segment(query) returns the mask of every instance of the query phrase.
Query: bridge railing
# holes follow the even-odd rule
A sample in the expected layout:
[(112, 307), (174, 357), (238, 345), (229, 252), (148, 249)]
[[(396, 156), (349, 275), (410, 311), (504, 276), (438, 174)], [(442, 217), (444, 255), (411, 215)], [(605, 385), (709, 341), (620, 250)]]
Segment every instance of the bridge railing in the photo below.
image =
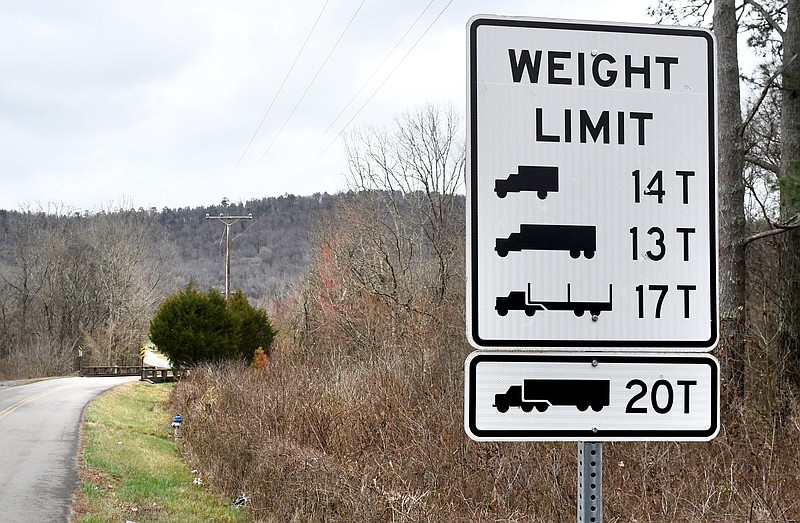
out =
[(180, 371), (170, 368), (144, 367), (142, 370), (142, 380), (148, 380), (155, 383), (174, 381), (180, 380), (181, 375)]
[(163, 368), (151, 366), (93, 366), (91, 367), (83, 367), (81, 370), (81, 376), (93, 377), (132, 376), (140, 376), (142, 380), (146, 380), (157, 383), (173, 381), (177, 381), (181, 375), (180, 371), (170, 368)]
[(142, 366), (94, 366), (90, 367), (83, 367), (81, 370), (81, 375), (89, 377), (127, 376), (132, 376), (139, 375), (142, 370)]

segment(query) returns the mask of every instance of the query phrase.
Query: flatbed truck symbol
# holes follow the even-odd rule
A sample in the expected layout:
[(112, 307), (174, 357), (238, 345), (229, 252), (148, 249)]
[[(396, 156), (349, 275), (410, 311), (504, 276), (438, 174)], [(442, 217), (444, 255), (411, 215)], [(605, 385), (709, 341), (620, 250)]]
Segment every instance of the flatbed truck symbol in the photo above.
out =
[(513, 233), (507, 238), (497, 238), (495, 250), (499, 256), (504, 257), (511, 251), (534, 250), (562, 250), (569, 251), (571, 257), (577, 259), (582, 251), (587, 259), (593, 258), (596, 250), (596, 227), (584, 225), (559, 225), (521, 224), (519, 233)]
[(515, 192), (532, 191), (537, 193), (538, 198), (544, 200), (547, 196), (548, 192), (558, 192), (559, 188), (559, 184), (558, 167), (550, 166), (527, 166), (519, 165), (517, 174), (511, 174), (507, 179), (497, 179), (495, 182), (495, 191), (498, 197), (505, 198), (508, 193)]
[(593, 316), (599, 316), (602, 311), (611, 311), (613, 303), (613, 285), (609, 283), (609, 298), (607, 302), (585, 301), (571, 301), (571, 285), (567, 283), (567, 301), (552, 301), (534, 300), (531, 296), (531, 284), (528, 282), (527, 291), (511, 291), (508, 296), (501, 296), (496, 298), (495, 310), (501, 316), (506, 316), (510, 310), (523, 310), (527, 316), (532, 317), (538, 311), (572, 310), (576, 316), (581, 317), (587, 311)]
[(609, 405), (610, 397), (610, 380), (572, 380), (550, 379), (525, 379), (522, 385), (513, 385), (504, 393), (499, 393), (495, 395), (494, 407), (501, 413), (507, 412), (510, 407), (518, 407), (524, 412), (531, 412), (535, 407), (538, 412), (544, 412), (551, 406), (575, 406), (581, 413), (591, 407), (593, 411), (598, 412), (604, 407)]

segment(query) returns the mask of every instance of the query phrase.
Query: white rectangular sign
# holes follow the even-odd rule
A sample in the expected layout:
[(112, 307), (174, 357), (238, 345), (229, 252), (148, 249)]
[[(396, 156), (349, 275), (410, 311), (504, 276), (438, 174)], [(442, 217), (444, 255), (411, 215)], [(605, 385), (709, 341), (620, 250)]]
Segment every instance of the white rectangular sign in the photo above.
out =
[(719, 371), (717, 359), (705, 354), (687, 355), (661, 354), (582, 354), (475, 352), (465, 362), (465, 430), (470, 437), (477, 440), (500, 441), (558, 440), (601, 441), (650, 440), (703, 441), (712, 439), (719, 430)]
[(704, 29), (475, 16), (468, 25), (468, 252), (467, 325), (469, 341), (477, 348), (612, 348), (616, 350), (709, 351), (716, 345), (718, 336), (714, 39)]

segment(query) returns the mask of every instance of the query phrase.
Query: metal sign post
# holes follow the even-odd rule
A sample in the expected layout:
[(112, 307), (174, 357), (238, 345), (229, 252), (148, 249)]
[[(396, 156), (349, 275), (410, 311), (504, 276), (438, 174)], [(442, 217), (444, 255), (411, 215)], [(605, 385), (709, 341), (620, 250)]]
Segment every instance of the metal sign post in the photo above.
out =
[(602, 523), (602, 442), (578, 442), (578, 523)]
[[(602, 522), (602, 441), (706, 441), (715, 437), (719, 428), (719, 364), (709, 353), (718, 344), (717, 172), (715, 58), (713, 33), (695, 28), (479, 15), (468, 22), (466, 334), (475, 351), (465, 362), (465, 432), (477, 441), (578, 441), (578, 522)], [(492, 352), (485, 349), (517, 349), (521, 352)]]

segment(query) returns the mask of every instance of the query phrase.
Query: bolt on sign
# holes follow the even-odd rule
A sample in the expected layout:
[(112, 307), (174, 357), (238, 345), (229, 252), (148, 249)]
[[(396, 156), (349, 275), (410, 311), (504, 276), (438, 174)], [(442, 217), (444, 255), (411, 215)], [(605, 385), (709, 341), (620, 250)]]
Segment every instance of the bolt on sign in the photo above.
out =
[(477, 16), (468, 24), (468, 284), (467, 323), (469, 341), (477, 348), (581, 348), (585, 349), (707, 351), (715, 347), (718, 336), (714, 47), (711, 33), (703, 29)]

